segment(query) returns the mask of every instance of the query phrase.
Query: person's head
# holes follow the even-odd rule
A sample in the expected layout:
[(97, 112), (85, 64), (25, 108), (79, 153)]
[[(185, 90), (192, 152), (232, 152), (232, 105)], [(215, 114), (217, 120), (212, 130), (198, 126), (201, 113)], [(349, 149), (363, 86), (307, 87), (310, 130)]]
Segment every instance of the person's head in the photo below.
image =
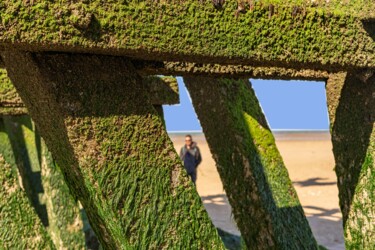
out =
[(191, 146), (192, 142), (192, 136), (189, 134), (188, 133), (185, 137), (185, 145), (187, 146)]

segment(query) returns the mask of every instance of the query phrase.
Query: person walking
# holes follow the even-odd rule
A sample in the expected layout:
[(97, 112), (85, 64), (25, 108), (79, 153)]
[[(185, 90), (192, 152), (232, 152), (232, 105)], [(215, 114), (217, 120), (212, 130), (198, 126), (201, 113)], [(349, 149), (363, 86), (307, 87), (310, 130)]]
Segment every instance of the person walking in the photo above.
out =
[(201, 163), (202, 159), (199, 148), (198, 149), (197, 143), (192, 140), (192, 136), (188, 134), (188, 135), (185, 136), (185, 145), (181, 148), (180, 153), (180, 157), (183, 162), (185, 168), (187, 172), (194, 184), (196, 183), (197, 175), (197, 168), (200, 163)]

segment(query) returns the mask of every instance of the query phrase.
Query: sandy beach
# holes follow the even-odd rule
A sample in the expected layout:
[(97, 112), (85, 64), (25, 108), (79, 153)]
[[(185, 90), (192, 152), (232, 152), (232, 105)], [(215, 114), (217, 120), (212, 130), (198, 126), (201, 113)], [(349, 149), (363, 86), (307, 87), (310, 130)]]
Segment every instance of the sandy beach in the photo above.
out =
[[(336, 250), (345, 249), (344, 244), (341, 215), (338, 202), (338, 192), (336, 184), (336, 178), (334, 170), (334, 160), (332, 152), (332, 147), (329, 132), (275, 132), (276, 143), (288, 170), (290, 177), (293, 182), (304, 210), (314, 234), (319, 244), (324, 246), (329, 249)], [(197, 142), (202, 154), (203, 161), (198, 170), (197, 189), (208, 212), (215, 225), (220, 228), (233, 234), (240, 235), (234, 220), (231, 215), (231, 208), (229, 204), (219, 176), (206, 141), (202, 133), (193, 134), (193, 139)], [(178, 153), (184, 142), (184, 134), (169, 134)]]

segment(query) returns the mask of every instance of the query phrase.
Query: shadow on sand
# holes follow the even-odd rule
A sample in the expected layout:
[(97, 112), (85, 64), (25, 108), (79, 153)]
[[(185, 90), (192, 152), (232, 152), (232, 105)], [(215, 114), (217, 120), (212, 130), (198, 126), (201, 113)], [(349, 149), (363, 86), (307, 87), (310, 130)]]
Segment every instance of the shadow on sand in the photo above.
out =
[[(326, 209), (315, 206), (303, 206), (304, 210), (308, 209), (309, 211), (313, 210), (313, 212), (305, 212), (306, 216), (308, 220), (314, 235), (319, 244), (329, 249), (336, 250), (340, 250), (345, 249), (343, 237), (342, 220), (340, 216), (334, 215), (341, 212), (338, 208), (332, 209)], [(201, 198), (207, 211), (211, 218), (214, 224), (218, 229), (219, 234), (224, 242), (224, 243), (228, 249), (241, 249), (241, 237), (239, 232), (234, 232), (231, 228), (236, 227), (236, 223), (231, 213), (231, 208), (229, 203), (225, 194), (220, 194), (216, 195), (202, 196)], [(337, 183), (333, 182), (332, 184), (322, 183), (325, 185), (334, 185)], [(319, 180), (324, 180), (324, 178), (311, 178)]]
[(332, 185), (336, 185), (336, 182), (323, 182), (328, 178), (323, 178), (317, 177), (315, 178), (311, 178), (303, 181), (299, 181), (293, 182), (294, 185), (303, 187), (314, 186), (323, 186)]

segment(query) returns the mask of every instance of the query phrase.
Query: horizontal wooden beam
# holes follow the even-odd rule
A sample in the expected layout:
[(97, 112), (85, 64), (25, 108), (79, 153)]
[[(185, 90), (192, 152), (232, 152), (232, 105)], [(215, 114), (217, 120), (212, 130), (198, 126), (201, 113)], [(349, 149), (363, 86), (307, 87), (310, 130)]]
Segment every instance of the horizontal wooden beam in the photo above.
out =
[(132, 60), (139, 74), (146, 76), (160, 74), (167, 75), (190, 76), (222, 77), (233, 78), (242, 78), (265, 79), (292, 80), (308, 80), (325, 81), (329, 78), (330, 72), (323, 70), (296, 69), (279, 67), (257, 67), (238, 65), (203, 64), (201, 63), (173, 62), (140, 61), (136, 60)]
[(371, 1), (356, 0), (343, 2), (338, 0), (326, 1), (299, 1), (291, 0), (282, 2), (277, 0), (257, 1), (253, 4), (240, 6), (237, 0), (227, 0), (223, 6), (214, 6), (211, 0), (162, 1), (142, 0), (133, 0), (122, 2), (112, 0), (103, 2), (98, 0), (73, 3), (67, 0), (38, 2), (34, 1), (17, 2), (10, 0), (4, 0), (0, 5), (0, 46), (4, 49), (18, 49), (30, 51), (55, 51), (77, 53), (90, 53), (132, 57), (140, 59), (163, 61), (176, 61), (202, 63), (284, 67), (299, 69), (332, 70), (347, 70), (353, 68), (375, 68), (374, 15), (375, 2)]
[[(143, 81), (148, 88), (150, 98), (153, 105), (160, 105), (169, 104), (167, 105), (179, 104), (179, 94), (177, 82), (176, 78), (172, 77), (147, 76), (143, 77)], [(13, 85), (8, 77), (5, 69), (0, 69), (0, 115), (20, 115), (27, 114), (27, 110), (25, 106)]]

